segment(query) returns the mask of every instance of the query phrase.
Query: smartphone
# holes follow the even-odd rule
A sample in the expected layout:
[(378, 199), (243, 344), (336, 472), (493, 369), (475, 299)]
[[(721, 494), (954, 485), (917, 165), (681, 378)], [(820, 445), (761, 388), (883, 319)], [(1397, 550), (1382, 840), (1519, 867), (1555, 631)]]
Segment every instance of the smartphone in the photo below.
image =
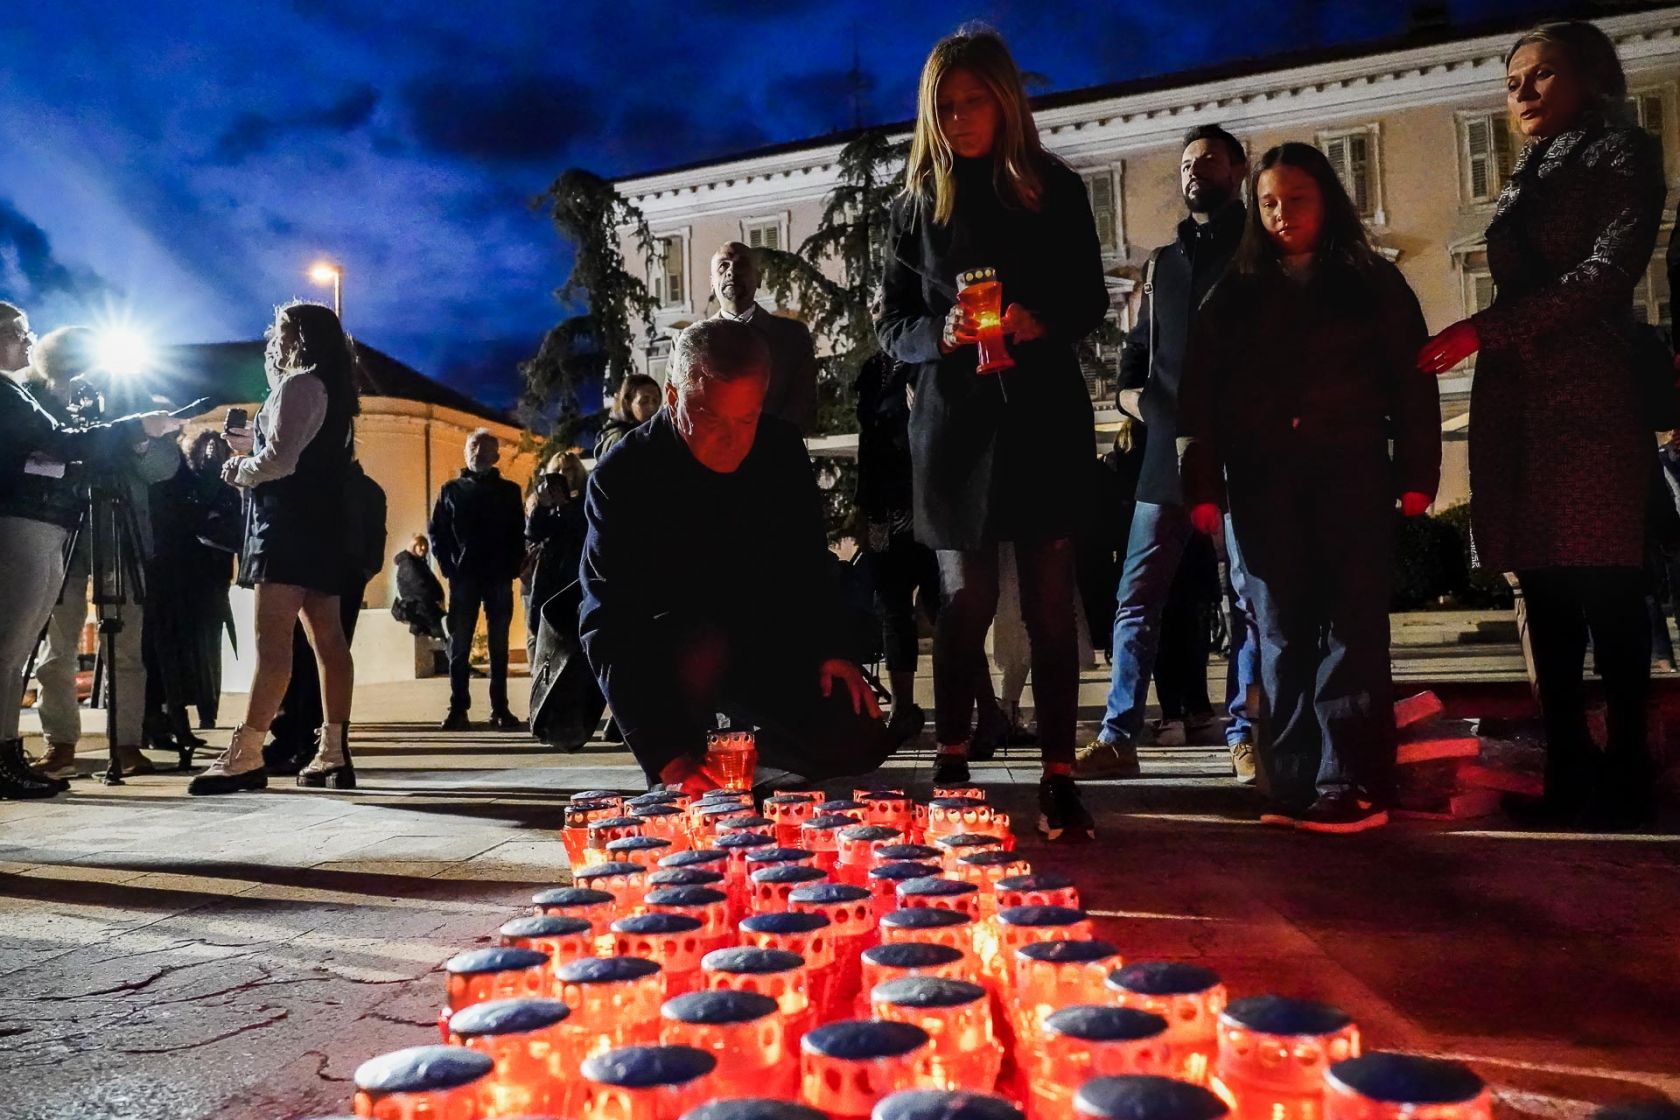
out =
[(223, 430), (228, 431), (239, 429), (246, 429), (249, 419), (247, 409), (235, 407), (228, 410), (224, 422)]

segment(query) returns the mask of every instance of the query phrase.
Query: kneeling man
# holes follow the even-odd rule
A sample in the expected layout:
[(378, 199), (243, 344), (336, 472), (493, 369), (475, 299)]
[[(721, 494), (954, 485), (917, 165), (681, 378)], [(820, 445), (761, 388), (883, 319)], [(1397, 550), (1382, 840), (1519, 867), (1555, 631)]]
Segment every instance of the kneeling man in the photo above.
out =
[(602, 458), (587, 486), (588, 535), (582, 563), (581, 637), (586, 654), (627, 743), (649, 778), (697, 791), (716, 785), (700, 766), (715, 713), (724, 712), (735, 726), (756, 726), (760, 764), (819, 781), (873, 771), (890, 750), (877, 704), (858, 666), (842, 657), (843, 635), (814, 473), (797, 428), (761, 412), (769, 378), (769, 355), (763, 339), (745, 323), (713, 318), (686, 329), (674, 345), (665, 407)]

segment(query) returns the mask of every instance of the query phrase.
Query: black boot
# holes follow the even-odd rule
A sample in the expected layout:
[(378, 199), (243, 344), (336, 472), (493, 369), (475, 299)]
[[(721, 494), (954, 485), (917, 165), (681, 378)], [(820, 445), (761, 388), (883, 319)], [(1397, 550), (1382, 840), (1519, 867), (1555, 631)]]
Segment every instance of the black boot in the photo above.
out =
[(324, 725), (318, 732), (318, 746), (314, 758), (298, 773), (297, 783), (300, 787), (348, 790), (356, 788), (356, 776), (349, 742), (348, 727), (346, 723), (338, 725)]
[[(28, 767), (24, 754), (22, 740), (19, 738), (0, 742), (0, 799), (13, 799), (17, 800), (49, 798), (62, 791), (57, 782), (37, 774)], [(68, 788), (68, 783), (64, 783), (62, 788)]]

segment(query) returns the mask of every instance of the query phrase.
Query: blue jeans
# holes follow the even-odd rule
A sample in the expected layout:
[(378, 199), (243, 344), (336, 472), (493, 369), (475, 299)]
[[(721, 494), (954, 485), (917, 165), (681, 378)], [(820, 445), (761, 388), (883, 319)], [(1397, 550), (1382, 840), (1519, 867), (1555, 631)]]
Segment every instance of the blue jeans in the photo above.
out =
[(1248, 706), (1250, 695), (1260, 684), (1260, 638), (1242, 556), (1228, 514), (1224, 520), (1224, 532), (1220, 541), (1226, 562), (1229, 591), (1227, 602), (1228, 612), (1229, 651), (1227, 669), (1226, 705), (1230, 720), (1226, 733), (1228, 744), (1243, 741), (1254, 742), (1253, 725)]
[[(1149, 685), (1159, 650), (1162, 612), (1190, 535), (1195, 531), (1183, 506), (1136, 502), (1117, 599), (1113, 633), (1111, 686), (1099, 739), (1108, 744), (1135, 743), (1142, 729)], [(1226, 734), (1231, 741), (1250, 736), (1250, 719), (1246, 704), (1249, 686), (1259, 678), (1258, 637), (1240, 573), (1240, 557), (1232, 549), (1233, 621), (1240, 611), (1243, 623), (1232, 628), (1233, 667), (1227, 687), (1227, 707), (1233, 720)], [(1230, 550), (1232, 541), (1227, 522), (1226, 545)]]

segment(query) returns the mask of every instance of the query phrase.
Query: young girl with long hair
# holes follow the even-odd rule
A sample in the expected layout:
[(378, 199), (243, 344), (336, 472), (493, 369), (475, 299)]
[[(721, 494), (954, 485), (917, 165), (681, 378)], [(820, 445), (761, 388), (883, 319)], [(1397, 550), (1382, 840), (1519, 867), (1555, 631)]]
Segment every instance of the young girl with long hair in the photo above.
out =
[(1288, 142), (1267, 152), (1252, 173), (1247, 226), (1229, 272), (1211, 294), (1192, 328), (1181, 394), (1182, 471), (1186, 500), (1197, 528), (1210, 535), (1221, 530), (1220, 504), (1228, 501), (1233, 531), (1244, 558), (1261, 637), (1261, 671), (1271, 722), (1261, 759), (1265, 791), (1273, 804), (1264, 821), (1324, 832), (1354, 832), (1386, 824), (1396, 749), (1389, 656), (1390, 551), (1397, 499), (1406, 516), (1423, 514), (1440, 481), (1440, 415), (1436, 384), (1416, 369), (1415, 356), (1427, 333), (1417, 300), (1397, 269), (1372, 248), (1357, 211), (1325, 156), (1312, 145)]
[[(1094, 220), (1081, 177), (1043, 149), (1015, 62), (995, 31), (968, 27), (936, 44), (923, 69), (904, 193), (893, 207), (878, 336), (887, 353), (913, 367), (914, 404), (909, 419), (915, 536), (937, 552), (945, 604), (936, 627), (934, 658), (937, 753), (935, 784), (966, 783), (977, 674), (998, 597), (998, 544), (1013, 543), (1029, 635), (1044, 771), (1039, 792), (1041, 828), (1050, 839), (1089, 839), (1095, 830), (1073, 780), (1078, 673), (1074, 602), (1076, 584), (1072, 540), (1094, 443), (1092, 412), (1074, 344), (1099, 325), (1109, 306)], [(978, 373), (977, 324), (956, 298), (962, 272), (993, 268), (1002, 286), (1002, 324), (1015, 366), (999, 374)]]

